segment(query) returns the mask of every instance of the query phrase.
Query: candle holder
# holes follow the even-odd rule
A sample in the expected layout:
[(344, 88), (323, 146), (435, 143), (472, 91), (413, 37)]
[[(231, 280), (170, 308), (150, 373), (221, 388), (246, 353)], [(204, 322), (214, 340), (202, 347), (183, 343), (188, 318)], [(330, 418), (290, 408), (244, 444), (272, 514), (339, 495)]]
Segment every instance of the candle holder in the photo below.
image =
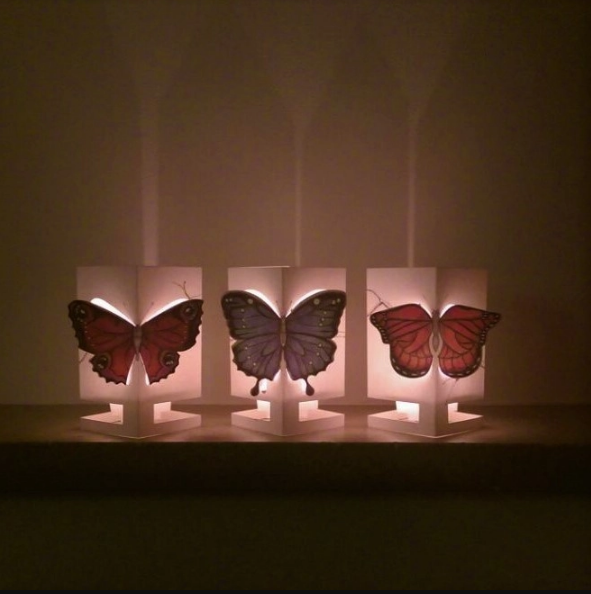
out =
[(369, 316), (367, 328), (368, 397), (395, 401), (395, 410), (368, 415), (368, 426), (390, 431), (436, 437), (474, 430), (482, 425), (482, 416), (458, 411), (458, 404), (484, 398), (485, 342), (488, 332), (500, 319), (500, 315), (486, 310), (487, 271), (480, 269), (436, 268), (374, 268), (367, 270), (367, 297)]
[[(202, 273), (201, 268), (145, 266), (114, 267), (98, 266), (77, 268), (77, 299), (71, 302), (68, 309), (80, 348), (79, 381), (81, 400), (105, 403), (110, 408), (107, 412), (81, 417), (80, 424), (82, 429), (110, 435), (139, 438), (197, 427), (201, 424), (201, 415), (174, 410), (171, 403), (201, 397), (201, 322), (203, 301), (195, 297), (202, 294)], [(116, 307), (117, 313), (108, 313), (106, 306)], [(103, 301), (97, 307), (93, 304), (96, 297)], [(147, 320), (140, 325), (137, 320)], [(162, 309), (164, 313), (154, 315)]]
[[(222, 297), (221, 303), (230, 335), (231, 395), (250, 399), (256, 396), (256, 408), (232, 413), (232, 425), (276, 435), (292, 435), (344, 426), (344, 414), (320, 409), (319, 402), (344, 396), (345, 324), (345, 269), (335, 268), (244, 267), (228, 269), (228, 290)], [(295, 302), (311, 292), (315, 293), (303, 301)], [(283, 313), (295, 305), (287, 315)]]

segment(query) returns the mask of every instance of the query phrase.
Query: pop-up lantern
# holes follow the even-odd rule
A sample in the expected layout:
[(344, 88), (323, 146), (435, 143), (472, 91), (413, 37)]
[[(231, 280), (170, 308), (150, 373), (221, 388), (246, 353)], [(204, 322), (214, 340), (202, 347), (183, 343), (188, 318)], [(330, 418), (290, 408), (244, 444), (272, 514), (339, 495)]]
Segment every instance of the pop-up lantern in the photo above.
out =
[[(172, 402), (201, 397), (201, 321), (203, 310), (201, 269), (189, 267), (160, 267), (154, 266), (102, 267), (78, 267), (77, 272), (77, 299), (70, 303), (68, 310), (80, 347), (79, 379), (81, 399), (108, 404), (108, 412), (81, 417), (81, 428), (105, 434), (139, 438), (201, 426), (201, 415), (172, 410)], [(110, 313), (104, 309), (105, 302), (119, 313)], [(94, 305), (96, 298), (102, 300), (97, 309)]]
[(367, 269), (367, 300), (369, 316), (367, 327), (368, 397), (396, 401), (395, 410), (368, 415), (368, 426), (391, 431), (436, 437), (473, 430), (481, 426), (482, 416), (458, 411), (458, 403), (483, 399), (485, 372), (484, 353), (488, 332), (500, 319), (500, 315), (486, 310), (487, 272), (480, 269), (402, 268)]
[(231, 395), (256, 400), (256, 408), (232, 413), (232, 425), (276, 435), (292, 435), (344, 426), (344, 414), (318, 408), (319, 402), (344, 396), (345, 326), (345, 270), (340, 268), (320, 268), (259, 267), (253, 268), (231, 268), (228, 272), (228, 290), (221, 298), (221, 305), (227, 322), (230, 339)]

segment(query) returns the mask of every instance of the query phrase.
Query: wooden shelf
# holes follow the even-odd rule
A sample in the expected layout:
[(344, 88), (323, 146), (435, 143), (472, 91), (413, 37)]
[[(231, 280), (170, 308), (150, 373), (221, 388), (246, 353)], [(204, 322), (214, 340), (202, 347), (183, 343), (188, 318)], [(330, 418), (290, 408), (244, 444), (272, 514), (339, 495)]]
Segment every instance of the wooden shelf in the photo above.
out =
[(376, 493), (382, 492), (591, 493), (587, 477), (591, 462), (591, 407), (469, 407), (469, 411), (484, 415), (483, 427), (474, 431), (435, 439), (367, 428), (367, 415), (384, 409), (372, 406), (330, 407), (345, 414), (345, 427), (295, 436), (276, 436), (231, 426), (230, 415), (241, 407), (202, 405), (182, 408), (203, 415), (202, 427), (141, 439), (122, 438), (80, 430), (79, 417), (102, 410), (100, 406), (61, 406), (0, 406), (0, 464), (3, 469), (1, 492), (28, 494), (51, 493), (193, 492), (208, 493), (251, 492), (327, 492)]

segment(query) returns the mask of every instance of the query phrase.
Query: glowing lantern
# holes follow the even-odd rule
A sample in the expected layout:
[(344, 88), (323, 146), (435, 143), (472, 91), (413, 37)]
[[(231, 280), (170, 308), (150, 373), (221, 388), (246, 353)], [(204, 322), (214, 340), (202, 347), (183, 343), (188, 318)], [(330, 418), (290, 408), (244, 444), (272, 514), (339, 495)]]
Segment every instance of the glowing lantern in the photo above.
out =
[(197, 297), (202, 294), (201, 284), (202, 276), (200, 268), (146, 266), (142, 267), (102, 267), (78, 267), (77, 272), (77, 298), (68, 305), (68, 312), (80, 350), (79, 379), (81, 399), (110, 405), (108, 412), (82, 417), (80, 428), (100, 433), (130, 437), (145, 437), (201, 426), (201, 415), (172, 410), (172, 402), (201, 397), (201, 325), (203, 301)]
[(414, 268), (374, 268), (367, 271), (369, 324), (367, 328), (368, 350), (368, 397), (396, 401), (396, 408), (391, 411), (369, 415), (368, 425), (375, 428), (434, 437), (471, 430), (481, 426), (481, 416), (458, 411), (458, 404), (483, 398), (485, 370), (484, 364), (485, 344), (489, 331), (500, 321), (500, 314), (486, 310), (487, 271), (475, 269)]
[(232, 425), (278, 435), (297, 434), (344, 426), (344, 415), (318, 408), (319, 401), (342, 397), (344, 392), (345, 273), (344, 269), (269, 267), (265, 268), (231, 268), (228, 273), (228, 290), (221, 298), (221, 305), (227, 324), (230, 337), (231, 388), (232, 395), (251, 399), (256, 396), (256, 408), (232, 413)]

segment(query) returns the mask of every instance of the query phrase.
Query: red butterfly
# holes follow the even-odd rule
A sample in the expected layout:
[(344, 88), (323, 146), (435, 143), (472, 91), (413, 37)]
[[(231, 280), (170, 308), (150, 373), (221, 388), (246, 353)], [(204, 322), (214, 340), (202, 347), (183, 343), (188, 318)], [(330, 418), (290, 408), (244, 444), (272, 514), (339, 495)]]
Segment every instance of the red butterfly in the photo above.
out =
[(455, 305), (446, 310), (441, 317), (436, 310), (432, 317), (419, 304), (407, 304), (374, 313), (370, 316), (371, 323), (379, 330), (383, 342), (390, 345), (390, 355), (391, 363), (395, 371), (404, 377), (415, 378), (425, 376), (431, 367), (434, 355), (437, 355), (440, 369), (447, 376), (453, 378), (464, 378), (476, 372), (481, 364), (483, 347), (489, 330), (501, 320), (501, 314), (462, 305)]
[(160, 381), (174, 372), (179, 363), (179, 351), (189, 350), (195, 343), (200, 331), (203, 301), (198, 299), (188, 299), (175, 305), (140, 325), (135, 325), (106, 309), (88, 301), (74, 300), (68, 306), (68, 313), (73, 325), (80, 349), (94, 355), (90, 360), (93, 370), (107, 382), (126, 383), (134, 357), (141, 357), (150, 384)]

